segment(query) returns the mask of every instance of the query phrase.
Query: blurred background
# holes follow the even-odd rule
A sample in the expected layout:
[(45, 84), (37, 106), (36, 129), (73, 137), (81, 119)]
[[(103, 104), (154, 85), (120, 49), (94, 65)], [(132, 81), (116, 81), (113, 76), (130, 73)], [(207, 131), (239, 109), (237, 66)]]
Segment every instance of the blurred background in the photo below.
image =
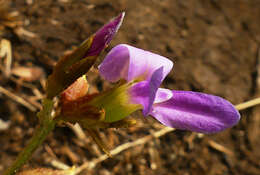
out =
[[(260, 67), (260, 0), (254, 0), (122, 0), (118, 1), (104, 0), (9, 0), (1, 0), (0, 5), (0, 173), (7, 168), (26, 144), (38, 123), (35, 113), (41, 109), (40, 101), (44, 94), (44, 85), (46, 78), (51, 72), (58, 58), (74, 48), (100, 27), (122, 11), (127, 12), (124, 21), (118, 33), (99, 61), (100, 63), (107, 52), (117, 44), (125, 43), (160, 54), (171, 59), (174, 63), (173, 69), (164, 82), (163, 87), (171, 89), (199, 91), (224, 97), (235, 105), (260, 96), (260, 83), (259, 79)], [(80, 174), (89, 174), (112, 175), (116, 174), (183, 175), (198, 174), (218, 175), (231, 174), (256, 175), (260, 174), (260, 105), (241, 111), (242, 118), (238, 125), (221, 133), (210, 135), (205, 135), (177, 130), (128, 149), (108, 159), (97, 162), (93, 168), (83, 168)], [(59, 127), (52, 132), (44, 143), (35, 153), (30, 161), (24, 168), (43, 167), (56, 169), (82, 165), (91, 162), (103, 154), (89, 136), (83, 134), (68, 127)], [(164, 127), (152, 119), (137, 117), (139, 122), (136, 127), (125, 129), (113, 129), (101, 130), (100, 135), (112, 150), (125, 142), (132, 142), (155, 132)], [(109, 85), (98, 76), (97, 70), (93, 68), (88, 75), (93, 91), (105, 89)]]

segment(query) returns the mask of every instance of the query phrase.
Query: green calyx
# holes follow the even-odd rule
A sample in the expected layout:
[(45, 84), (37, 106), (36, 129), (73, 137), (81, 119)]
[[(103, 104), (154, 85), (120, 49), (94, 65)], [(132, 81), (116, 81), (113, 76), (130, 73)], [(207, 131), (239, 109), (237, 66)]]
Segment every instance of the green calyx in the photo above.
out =
[(46, 90), (48, 99), (51, 99), (60, 93), (75, 81), (81, 76), (85, 74), (92, 66), (95, 62), (98, 56), (99, 55), (93, 56), (88, 56), (86, 55), (92, 44), (94, 35), (85, 40), (76, 50), (75, 50), (71, 53), (61, 58), (57, 63), (53, 70), (53, 73), (48, 77)]
[(102, 93), (98, 95), (89, 102), (88, 105), (97, 107), (98, 108), (104, 109), (105, 113), (105, 117), (104, 122), (109, 122), (107, 123), (116, 122), (123, 119), (131, 114), (137, 110), (142, 108), (142, 106), (138, 104), (132, 104), (130, 101), (129, 89), (132, 85), (132, 83), (127, 83), (122, 85), (121, 85)]
[(124, 82), (111, 89), (98, 94), (86, 95), (75, 100), (69, 101), (62, 98), (59, 107), (59, 113), (56, 119), (61, 122), (64, 121), (73, 123), (77, 122), (86, 128), (126, 128), (135, 125), (135, 121), (126, 117), (137, 110), (142, 108), (142, 106), (138, 104), (131, 103), (130, 98), (129, 90), (132, 86), (134, 82), (128, 83)]

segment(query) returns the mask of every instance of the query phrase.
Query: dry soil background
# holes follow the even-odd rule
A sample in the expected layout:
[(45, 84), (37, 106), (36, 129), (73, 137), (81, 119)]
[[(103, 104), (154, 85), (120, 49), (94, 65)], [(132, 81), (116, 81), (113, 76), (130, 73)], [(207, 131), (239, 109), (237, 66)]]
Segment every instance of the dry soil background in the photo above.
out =
[[(125, 43), (166, 56), (175, 62), (174, 68), (162, 86), (172, 89), (200, 91), (221, 96), (236, 104), (246, 101), (260, 95), (257, 81), (260, 43), (260, 0), (117, 0), (88, 0), (11, 0), (10, 11), (19, 11), (19, 19), (23, 28), (27, 31), (34, 33), (36, 37), (28, 35), (18, 35), (9, 28), (0, 36), (11, 41), (13, 50), (13, 67), (39, 67), (43, 69), (41, 79), (51, 73), (52, 67), (58, 58), (88, 37), (112, 17), (125, 10), (126, 14), (123, 24), (116, 37), (106, 51), (110, 50), (116, 44)], [(130, 149), (97, 165), (95, 169), (84, 173), (93, 174), (147, 174), (151, 175), (166, 174), (180, 174), (184, 175), (193, 174), (223, 175), (228, 174), (255, 175), (260, 174), (260, 130), (260, 111), (258, 106), (241, 112), (242, 118), (238, 125), (219, 134), (202, 136), (194, 133), (183, 131), (176, 131), (154, 140), (147, 144)], [(9, 129), (0, 131), (0, 174), (12, 162), (31, 136), (37, 124), (35, 113), (4, 96), (0, 94), (0, 117), (5, 121), (11, 121)], [(79, 165), (101, 154), (91, 140), (87, 139), (86, 144), (80, 144), (75, 135), (69, 128), (57, 128), (48, 138), (46, 142), (39, 148), (25, 168), (32, 167), (52, 167), (48, 159), (56, 159), (70, 165)], [(139, 127), (123, 130), (102, 130), (102, 135), (112, 148), (125, 142), (134, 140), (155, 131), (159, 127), (153, 120), (140, 120)], [(36, 95), (31, 90), (39, 89), (43, 94), (43, 89), (39, 80), (25, 82), (16, 77), (18, 81), (7, 79), (1, 72), (0, 77), (0, 85), (25, 99)], [(105, 87), (102, 80), (93, 72), (90, 77), (93, 86), (101, 89)], [(212, 145), (212, 141), (221, 145), (230, 152), (224, 152)]]

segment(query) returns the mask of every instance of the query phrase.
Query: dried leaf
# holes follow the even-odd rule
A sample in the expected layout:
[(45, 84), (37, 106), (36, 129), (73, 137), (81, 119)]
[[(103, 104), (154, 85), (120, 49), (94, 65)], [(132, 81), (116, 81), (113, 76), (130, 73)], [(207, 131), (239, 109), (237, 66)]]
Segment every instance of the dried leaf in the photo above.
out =
[(22, 67), (16, 67), (12, 69), (12, 74), (13, 74), (25, 80), (31, 82), (29, 81), (34, 81), (39, 80), (42, 76), (43, 78), (44, 73), (42, 69), (38, 67), (24, 67), (20, 66)]
[(0, 43), (0, 58), (3, 58), (4, 60), (5, 68), (4, 72), (7, 77), (10, 75), (11, 66), (12, 62), (12, 55), (11, 42), (9, 40), (3, 39), (2, 39)]

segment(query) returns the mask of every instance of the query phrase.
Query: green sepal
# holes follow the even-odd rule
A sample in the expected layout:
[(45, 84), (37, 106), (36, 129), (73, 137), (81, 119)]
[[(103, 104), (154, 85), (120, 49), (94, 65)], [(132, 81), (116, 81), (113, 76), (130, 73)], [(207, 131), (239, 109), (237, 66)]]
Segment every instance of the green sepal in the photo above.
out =
[(108, 128), (128, 128), (136, 125), (137, 121), (134, 119), (128, 118), (124, 118), (124, 119), (114, 122), (110, 123), (106, 123), (108, 124), (107, 127)]
[(129, 93), (128, 91), (132, 84), (133, 83), (128, 83), (121, 85), (102, 93), (97, 96), (91, 100), (88, 104), (88, 105), (93, 106), (104, 109), (105, 111), (105, 117), (104, 122), (112, 123), (123, 119), (131, 114), (137, 110), (142, 108), (142, 106), (138, 104), (133, 104), (130, 102), (130, 98)]
[(48, 77), (46, 89), (47, 94), (47, 98), (53, 98), (69, 86), (81, 76), (85, 74), (92, 66), (95, 62), (98, 57), (98, 55), (94, 56), (86, 56), (87, 52), (90, 48), (93, 40), (94, 35), (92, 35), (92, 36), (83, 42), (76, 50), (60, 59), (55, 67), (54, 66), (53, 73)]
[(98, 108), (93, 106), (89, 106), (81, 105), (81, 102), (78, 103), (74, 101), (61, 105), (58, 109), (60, 110), (59, 115), (55, 118), (60, 122), (69, 122), (74, 124), (77, 123), (81, 124), (84, 128), (105, 128), (104, 120), (105, 118), (105, 110), (101, 108)]

